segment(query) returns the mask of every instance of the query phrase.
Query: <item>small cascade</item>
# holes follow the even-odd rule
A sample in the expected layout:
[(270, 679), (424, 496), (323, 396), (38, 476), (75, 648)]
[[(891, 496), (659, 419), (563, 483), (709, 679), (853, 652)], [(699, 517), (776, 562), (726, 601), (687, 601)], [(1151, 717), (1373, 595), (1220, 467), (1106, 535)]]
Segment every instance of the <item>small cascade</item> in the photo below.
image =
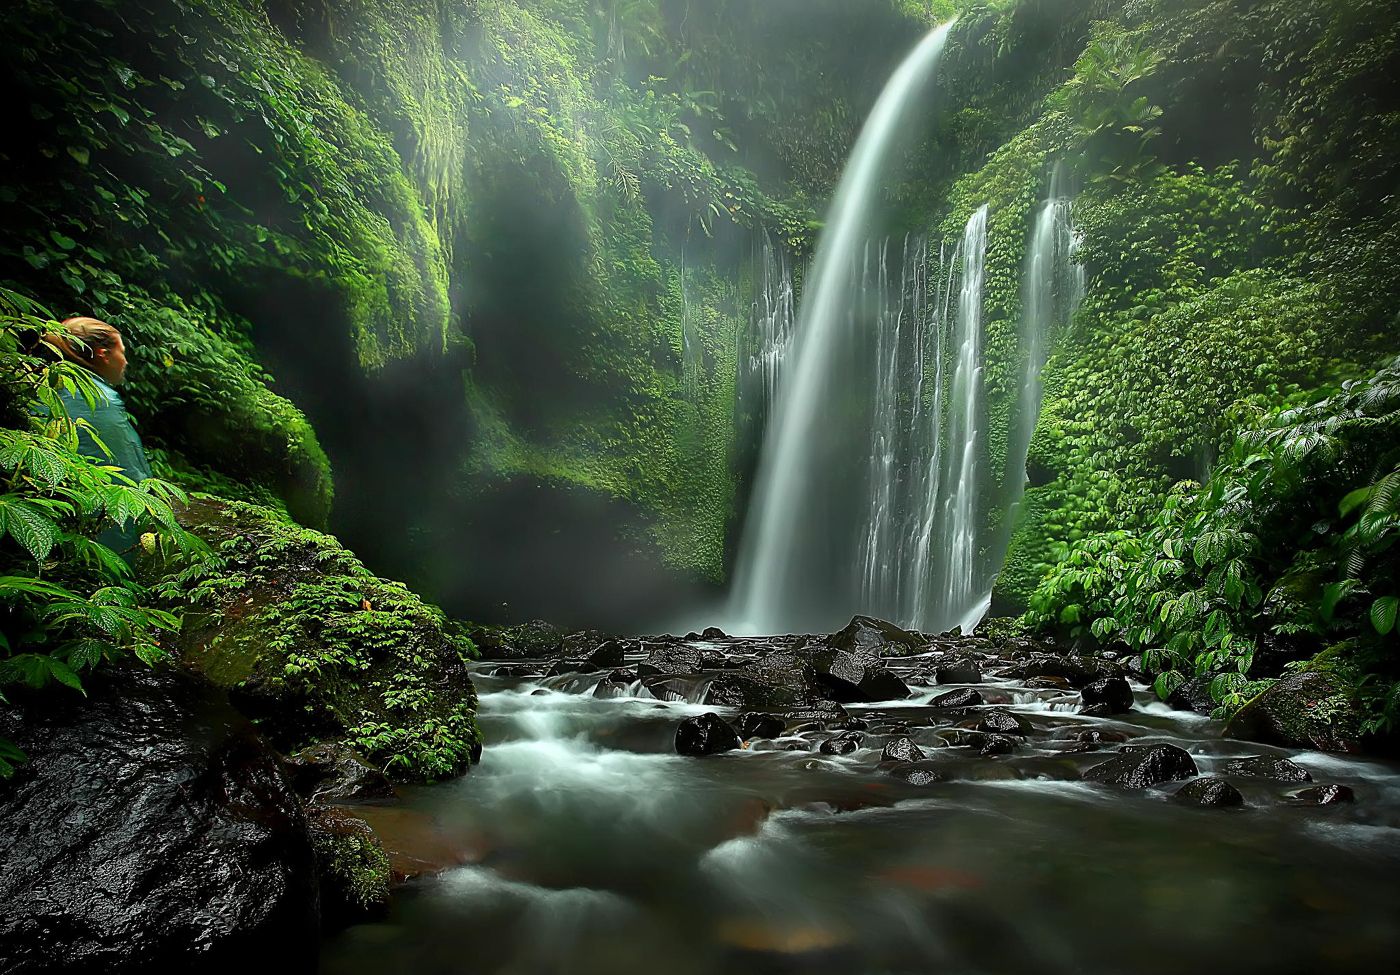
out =
[[(1007, 507), (1019, 506), (1027, 480), (1026, 462), (1029, 446), (1038, 418), (1042, 396), (1041, 373), (1047, 359), (1054, 330), (1070, 321), (1086, 291), (1085, 268), (1075, 259), (1080, 241), (1072, 220), (1072, 192), (1062, 163), (1053, 168), (1046, 197), (1037, 212), (1024, 263), (1019, 344), (1022, 358), (1022, 378), (1009, 433), (1006, 465)], [(1007, 519), (1008, 532), (1015, 520), (1012, 516)]]
[(946, 457), (934, 562), (941, 584), (932, 612), (923, 625), (939, 630), (959, 625), (968, 630), (984, 616), (991, 584), (980, 564), (978, 538), (981, 522), (979, 470), (985, 444), (983, 381), (982, 328), (988, 207), (984, 205), (969, 218), (961, 247), (962, 269), (956, 324), (957, 358), (949, 395), (949, 413), (946, 428)]
[(782, 366), (791, 346), (796, 325), (796, 305), (792, 259), (787, 251), (774, 243), (770, 234), (764, 231), (754, 267), (754, 296), (751, 307), (749, 326), (738, 355), (739, 369), (737, 388), (739, 412), (752, 415), (760, 425), (765, 422), (776, 398)]

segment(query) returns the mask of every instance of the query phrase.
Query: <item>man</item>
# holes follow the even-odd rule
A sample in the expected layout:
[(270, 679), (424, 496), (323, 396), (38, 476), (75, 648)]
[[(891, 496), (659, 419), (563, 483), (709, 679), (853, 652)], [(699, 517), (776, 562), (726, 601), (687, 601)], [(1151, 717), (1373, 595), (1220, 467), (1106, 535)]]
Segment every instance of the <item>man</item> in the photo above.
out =
[[(69, 359), (92, 372), (97, 395), (93, 406), (79, 393), (67, 393), (62, 396), (69, 418), (79, 422), (79, 452), (100, 464), (118, 467), (128, 477), (137, 482), (153, 476), (142, 442), (115, 387), (124, 381), (127, 362), (122, 336), (113, 326), (91, 317), (74, 317), (63, 322), (64, 333), (51, 338)], [(112, 525), (99, 536), (100, 541), (121, 553), (135, 547), (139, 536), (133, 526), (123, 530)]]

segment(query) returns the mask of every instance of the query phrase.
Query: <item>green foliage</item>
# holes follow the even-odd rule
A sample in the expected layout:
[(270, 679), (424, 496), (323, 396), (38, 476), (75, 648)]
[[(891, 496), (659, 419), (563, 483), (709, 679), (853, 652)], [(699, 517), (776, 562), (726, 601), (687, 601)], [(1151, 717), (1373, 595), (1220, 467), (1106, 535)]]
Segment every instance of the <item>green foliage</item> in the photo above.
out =
[(1074, 76), (1056, 95), (1056, 102), (1075, 123), (1081, 143), (1083, 164), (1094, 177), (1119, 182), (1140, 179), (1153, 173), (1160, 165), (1149, 146), (1162, 132), (1159, 122), (1164, 110), (1139, 91), (1163, 58), (1143, 38), (1133, 36), (1116, 25), (1102, 21), (1095, 25), (1094, 36), (1076, 63)]
[(198, 498), (181, 515), (214, 548), (214, 557), (165, 577), (155, 588), (169, 606), (188, 606), (180, 638), (184, 661), (233, 692), (280, 746), (292, 751), (330, 734), (348, 742), (400, 780), (433, 780), (462, 772), (480, 738), (474, 723), (475, 700), (462, 668), (476, 653), (471, 641), (441, 614), (400, 584), (377, 578), (330, 536), (289, 523), (274, 512), (248, 504)]
[[(0, 288), (0, 409), (10, 427), (0, 430), (0, 606), (0, 689), (19, 683), (38, 689), (54, 682), (82, 692), (82, 673), (111, 660), (134, 657), (150, 665), (166, 656), (165, 635), (178, 627), (178, 616), (153, 606), (124, 558), (98, 538), (109, 527), (142, 532), (143, 549), (165, 548), (173, 557), (194, 554), (201, 546), (177, 525), (172, 505), (185, 499), (181, 490), (153, 478), (136, 483), (119, 471), (78, 453), (78, 425), (65, 413), (63, 395), (81, 395), (91, 401), (98, 394), (90, 372), (61, 358), (46, 337), (59, 327), (45, 309), (17, 294)], [(0, 741), (0, 776), (8, 776), (22, 756), (11, 744)]]
[(1170, 500), (1150, 531), (1101, 534), (1060, 550), (1061, 558), (1032, 597), (1030, 622), (1042, 626), (1063, 626), (1105, 642), (1120, 642), (1142, 653), (1145, 665), (1159, 673), (1157, 689), (1164, 698), (1189, 674), (1212, 674), (1211, 694), (1231, 711), (1253, 695), (1254, 660), (1262, 642), (1279, 640), (1329, 645), (1330, 666), (1350, 677), (1369, 713), (1368, 729), (1392, 728), (1400, 714), (1400, 659), (1394, 630), (1400, 590), (1400, 566), (1394, 546), (1400, 532), (1400, 368), (1398, 359), (1365, 381), (1349, 381), (1334, 395), (1308, 406), (1276, 412), (1239, 438), (1201, 490), (1184, 489)]

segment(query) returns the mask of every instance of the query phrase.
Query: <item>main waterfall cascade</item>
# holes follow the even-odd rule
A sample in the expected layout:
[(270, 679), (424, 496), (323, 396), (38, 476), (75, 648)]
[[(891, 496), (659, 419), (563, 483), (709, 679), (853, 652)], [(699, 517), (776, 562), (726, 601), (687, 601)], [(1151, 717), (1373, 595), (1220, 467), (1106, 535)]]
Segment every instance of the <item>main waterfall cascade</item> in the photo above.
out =
[(867, 440), (855, 439), (869, 431), (865, 406), (869, 372), (860, 368), (860, 338), (851, 327), (853, 307), (867, 304), (853, 286), (851, 270), (870, 235), (869, 219), (876, 205), (886, 164), (908, 129), (928, 82), (936, 73), (952, 23), (933, 29), (895, 71), (863, 128), (835, 196), (804, 293), (794, 339), (765, 436), (752, 503), (736, 569), (730, 629), (748, 631), (821, 628), (859, 601), (859, 538), (868, 508), (868, 495), (851, 475), (852, 461), (866, 455)]

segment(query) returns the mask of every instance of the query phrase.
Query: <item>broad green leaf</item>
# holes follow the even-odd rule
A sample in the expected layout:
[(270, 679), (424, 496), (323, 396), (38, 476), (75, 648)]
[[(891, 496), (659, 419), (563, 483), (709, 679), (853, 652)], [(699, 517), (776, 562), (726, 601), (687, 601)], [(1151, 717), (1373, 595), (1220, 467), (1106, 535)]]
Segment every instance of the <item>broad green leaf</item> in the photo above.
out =
[(1397, 610), (1400, 610), (1400, 597), (1394, 596), (1385, 596), (1374, 601), (1371, 607), (1370, 616), (1373, 625), (1377, 632), (1383, 635), (1388, 634), (1394, 629), (1397, 617)]

